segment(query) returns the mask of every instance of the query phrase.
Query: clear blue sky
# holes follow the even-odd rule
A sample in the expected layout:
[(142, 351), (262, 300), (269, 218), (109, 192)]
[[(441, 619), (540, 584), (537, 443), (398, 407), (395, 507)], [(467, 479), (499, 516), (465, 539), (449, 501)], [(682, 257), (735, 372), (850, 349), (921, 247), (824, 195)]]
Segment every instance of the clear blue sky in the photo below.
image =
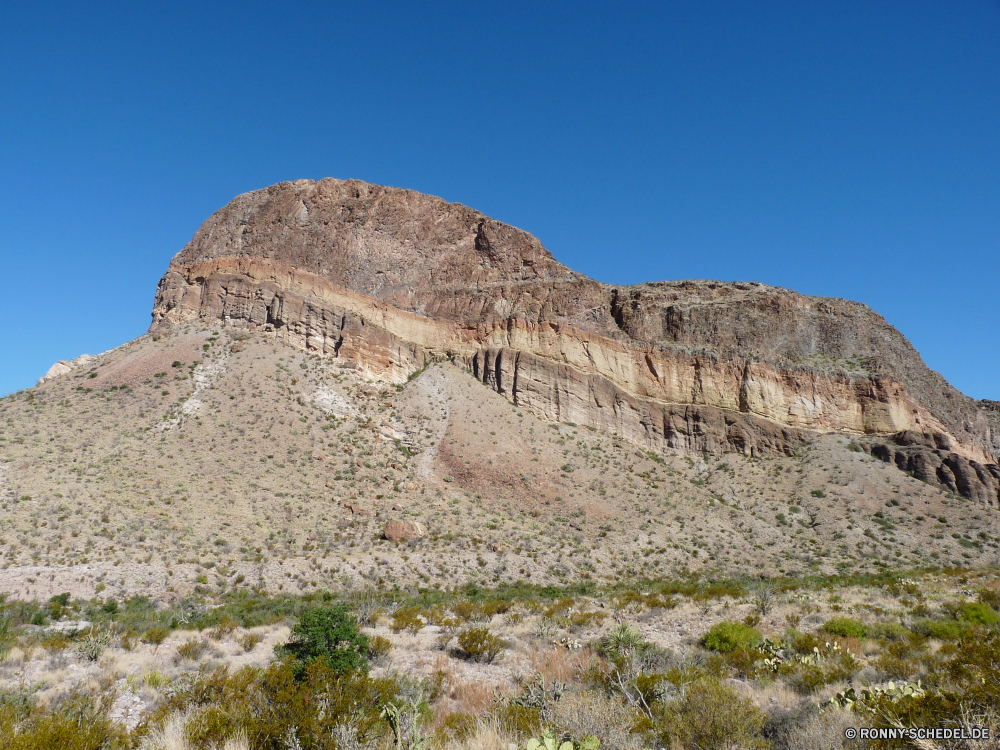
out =
[(284, 180), (330, 176), (412, 188), (464, 203), (535, 234), (560, 262), (612, 284), (684, 278), (756, 280), (808, 293), (863, 300), (913, 341), (929, 365), (971, 396), (1000, 399), (1000, 1), (580, 3), (216, 3), (59, 3), (6, 1), (0, 13), (0, 394), (31, 385), (56, 360), (106, 350), (146, 331), (157, 278), (206, 217), (237, 194)]

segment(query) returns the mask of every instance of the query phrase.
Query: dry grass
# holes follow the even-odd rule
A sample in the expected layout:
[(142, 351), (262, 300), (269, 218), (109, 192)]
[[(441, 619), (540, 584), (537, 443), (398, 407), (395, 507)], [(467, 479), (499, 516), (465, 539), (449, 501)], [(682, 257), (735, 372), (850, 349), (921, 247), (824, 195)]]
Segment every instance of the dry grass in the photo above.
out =
[(512, 746), (517, 747), (518, 737), (514, 736), (497, 720), (490, 718), (485, 718), (477, 721), (474, 731), (469, 737), (456, 741), (448, 741), (441, 750), (509, 750)]
[[(441, 720), (453, 713), (462, 713), (476, 716), (484, 714), (496, 701), (501, 693), (499, 686), (485, 682), (477, 677), (470, 677), (457, 670), (455, 660), (440, 654), (435, 661), (435, 674), (439, 674), (444, 678), (441, 694), (435, 706), (436, 717)], [(439, 720), (434, 728), (441, 724)]]
[(574, 681), (579, 673), (586, 668), (592, 657), (591, 649), (587, 647), (572, 650), (564, 647), (543, 647), (533, 644), (530, 656), (530, 663), (532, 672), (540, 673), (545, 679), (547, 683), (558, 681), (566, 683)]
[(643, 746), (638, 736), (630, 732), (630, 728), (635, 718), (635, 712), (619, 699), (611, 699), (585, 692), (570, 695), (555, 703), (552, 710), (554, 723), (578, 739), (589, 735), (597, 737), (601, 742), (600, 747), (606, 750), (638, 750)]

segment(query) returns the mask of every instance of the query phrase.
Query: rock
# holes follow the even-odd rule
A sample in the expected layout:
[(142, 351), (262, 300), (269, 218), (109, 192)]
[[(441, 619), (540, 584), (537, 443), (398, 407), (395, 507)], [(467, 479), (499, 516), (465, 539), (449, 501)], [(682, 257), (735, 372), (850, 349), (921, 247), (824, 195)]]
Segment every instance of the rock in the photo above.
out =
[(905, 431), (892, 436), (896, 446), (876, 444), (871, 447), (871, 455), (923, 480), (939, 484), (951, 491), (987, 506), (1000, 507), (1000, 468), (993, 464), (984, 464), (953, 452), (948, 452), (946, 446), (951, 445), (946, 435)]
[(55, 378), (61, 375), (71, 372), (72, 368), (68, 362), (64, 360), (62, 360), (53, 364), (46, 373), (46, 374), (37, 381), (37, 385), (40, 385), (47, 381)]
[(385, 525), (383, 532), (384, 537), (391, 541), (407, 541), (421, 537), (425, 534), (425, 530), (422, 524), (414, 521), (393, 519), (388, 521)]
[(656, 282), (625, 287), (600, 284), (559, 264), (535, 237), (464, 206), (413, 192), (350, 180), (290, 181), (239, 196), (210, 217), (170, 264), (157, 289), (150, 332), (190, 321), (219, 321), (233, 327), (272, 332), (277, 340), (310, 352), (329, 356), (371, 378), (401, 383), (436, 356), (464, 363), (479, 380), (522, 408), (554, 422), (571, 422), (613, 433), (651, 450), (711, 455), (733, 452), (751, 456), (791, 456), (818, 432), (900, 436), (906, 465), (912, 450), (948, 451), (989, 468), (1000, 451), (1000, 411), (961, 394), (928, 369), (907, 339), (866, 306), (850, 301), (806, 296), (762, 284), (701, 281)]
[(398, 512), (400, 512), (404, 509), (399, 504), (395, 504), (392, 506), (392, 510)]
[(57, 632), (66, 635), (70, 635), (85, 631), (93, 625), (90, 621), (81, 620), (79, 621), (67, 621), (57, 622), (52, 624), (45, 629)]

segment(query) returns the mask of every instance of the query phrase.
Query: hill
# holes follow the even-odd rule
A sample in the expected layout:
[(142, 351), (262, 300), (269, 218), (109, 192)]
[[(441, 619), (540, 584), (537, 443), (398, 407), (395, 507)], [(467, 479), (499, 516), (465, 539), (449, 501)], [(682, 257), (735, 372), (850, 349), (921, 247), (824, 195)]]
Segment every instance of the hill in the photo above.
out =
[[(296, 593), (355, 585), (419, 587), (522, 580), (537, 584), (696, 572), (719, 576), (996, 565), (999, 539), (996, 411), (961, 395), (925, 366), (905, 338), (862, 304), (804, 296), (754, 283), (670, 282), (624, 287), (605, 286), (563, 267), (531, 236), (465, 207), (413, 192), (349, 181), (289, 182), (241, 196), (211, 217), (173, 260), (157, 289), (150, 333), (107, 353), (64, 363), (38, 386), (0, 401), (1, 590), (22, 597), (148, 594), (169, 601), (199, 588), (215, 591), (243, 587)], [(411, 522), (393, 527), (406, 539), (385, 539), (389, 520)]]

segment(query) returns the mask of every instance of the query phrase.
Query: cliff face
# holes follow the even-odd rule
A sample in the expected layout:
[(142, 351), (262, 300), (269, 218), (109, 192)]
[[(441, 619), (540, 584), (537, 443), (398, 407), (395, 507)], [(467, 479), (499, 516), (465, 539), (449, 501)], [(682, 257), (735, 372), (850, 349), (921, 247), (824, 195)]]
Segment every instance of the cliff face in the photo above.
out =
[(445, 356), (463, 360), (478, 378), (522, 407), (556, 421), (570, 421), (613, 432), (652, 449), (672, 449), (709, 454), (737, 451), (753, 455), (789, 454), (818, 431), (862, 435), (921, 435), (945, 455), (938, 462), (975, 489), (954, 487), (967, 496), (996, 504), (1000, 473), (992, 471), (1000, 444), (997, 415), (967, 398), (927, 368), (908, 341), (867, 306), (842, 300), (809, 297), (755, 283), (669, 282), (616, 287), (598, 283), (559, 264), (533, 236), (466, 207), (407, 190), (327, 179), (284, 183), (240, 196), (210, 217), (172, 261), (157, 290), (151, 330), (198, 319), (269, 332), (290, 345), (334, 357), (375, 377), (401, 382), (430, 358)]

